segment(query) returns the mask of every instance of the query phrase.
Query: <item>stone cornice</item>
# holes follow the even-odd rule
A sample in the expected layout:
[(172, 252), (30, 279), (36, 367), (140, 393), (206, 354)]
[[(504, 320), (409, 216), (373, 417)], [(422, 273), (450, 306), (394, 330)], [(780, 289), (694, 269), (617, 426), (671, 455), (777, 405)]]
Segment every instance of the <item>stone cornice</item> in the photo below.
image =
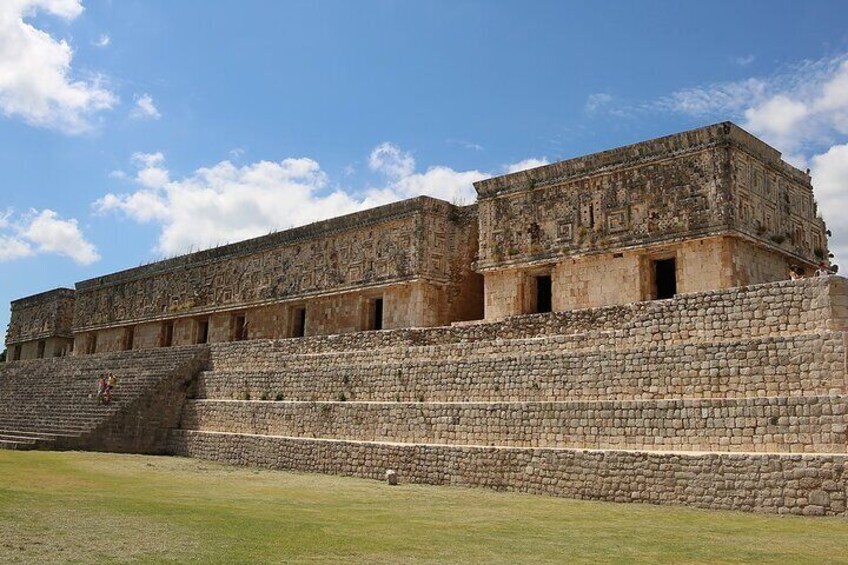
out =
[(279, 247), (330, 236), (349, 230), (367, 227), (394, 220), (438, 210), (458, 208), (448, 202), (424, 196), (414, 198), (366, 210), (345, 215), (239, 242), (197, 252), (90, 279), (76, 283), (76, 291), (85, 291), (157, 275), (172, 271), (205, 265), (219, 261), (247, 256)]
[(717, 147), (736, 147), (756, 156), (802, 184), (809, 185), (810, 179), (808, 175), (783, 161), (779, 152), (731, 122), (723, 122), (704, 127), (559, 162), (477, 182), (473, 184), (481, 199), (556, 185), (594, 175), (611, 173), (621, 169), (639, 166), (652, 162), (665, 160)]

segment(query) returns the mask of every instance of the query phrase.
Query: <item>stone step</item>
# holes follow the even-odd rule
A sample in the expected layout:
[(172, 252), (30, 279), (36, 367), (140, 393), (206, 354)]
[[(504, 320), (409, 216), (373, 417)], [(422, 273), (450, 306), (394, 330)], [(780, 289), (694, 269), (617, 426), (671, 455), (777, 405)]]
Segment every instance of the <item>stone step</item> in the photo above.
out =
[(40, 434), (54, 434), (59, 436), (68, 435), (77, 435), (90, 432), (96, 428), (99, 422), (93, 422), (89, 424), (82, 424), (75, 422), (64, 422), (63, 421), (38, 421), (30, 423), (15, 421), (0, 421), (0, 425), (7, 429), (12, 429), (20, 431), (27, 431)]
[(848, 452), (848, 415), (846, 397), (840, 396), (740, 399), (715, 399), (485, 403), (436, 403), (219, 401), (203, 400), (188, 401), (184, 407), (181, 428), (193, 430), (406, 443), (497, 445), (524, 447), (620, 448), (625, 449), (658, 450), (765, 452)]
[(421, 357), (409, 352), (398, 358), (384, 358), (380, 352), (305, 360), (289, 359), (270, 370), (260, 354), (240, 360), (240, 370), (203, 371), (198, 380), (197, 393), (198, 398), (325, 400), (348, 399), (390, 401), (515, 401), (592, 399), (596, 400), (683, 397), (742, 397), (838, 394), (847, 392), (845, 374), (846, 349), (841, 332), (824, 332), (787, 338), (761, 338), (716, 344), (659, 344), (643, 350), (608, 349), (578, 352), (552, 350), (481, 355), (470, 343), (467, 351), (434, 359)]
[[(148, 394), (157, 390), (164, 379), (181, 378), (195, 373), (206, 357), (206, 347), (190, 347), (177, 351), (156, 350), (77, 358), (71, 357), (0, 364), (0, 438), (4, 433), (7, 447), (23, 448), (29, 446), (63, 448), (122, 446), (121, 430), (128, 431), (130, 445), (152, 449), (144, 436), (145, 423), (144, 418), (128, 423), (117, 420), (118, 430), (109, 422), (128, 410), (156, 410), (147, 406)], [(110, 405), (98, 404), (96, 393), (97, 377), (110, 371), (119, 378)], [(159, 415), (146, 416), (155, 422)]]
[(626, 351), (641, 351), (670, 344), (704, 346), (719, 346), (745, 343), (750, 340), (777, 340), (790, 339), (830, 332), (823, 327), (812, 330), (792, 332), (773, 332), (767, 335), (752, 335), (740, 330), (736, 336), (724, 334), (707, 338), (692, 336), (664, 339), (659, 334), (646, 337), (630, 338), (617, 332), (605, 332), (589, 339), (584, 336), (546, 336), (517, 339), (498, 338), (480, 341), (461, 341), (432, 345), (406, 345), (350, 351), (342, 350), (331, 350), (315, 352), (293, 352), (284, 347), (286, 340), (250, 341), (212, 345), (211, 369), (224, 372), (242, 369), (246, 360), (260, 370), (266, 370), (294, 365), (303, 366), (373, 361), (375, 355), (385, 362), (401, 362), (408, 357), (417, 358), (428, 361), (437, 361), (453, 358), (490, 358), (502, 355), (517, 354), (528, 356), (556, 351), (573, 354), (611, 350)]
[(99, 420), (106, 416), (118, 413), (123, 404), (111, 404), (107, 406), (96, 406), (93, 408), (80, 406), (78, 410), (73, 410), (73, 407), (59, 407), (45, 406), (40, 408), (36, 407), (32, 407), (4, 412), (0, 412), (0, 420), (21, 420), (42, 417), (51, 420), (72, 419), (76, 420), (89, 419), (95, 419)]
[(78, 438), (80, 434), (66, 433), (36, 432), (14, 429), (0, 429), (0, 437), (9, 436), (19, 436), (24, 438), (39, 439), (45, 439), (47, 440), (61, 438)]
[(306, 439), (275, 436), (175, 430), (171, 433), (170, 450), (175, 455), (194, 457), (225, 463), (304, 472), (323, 473), (383, 480), (387, 470), (396, 471), (400, 484), (419, 483), (441, 485), (472, 486), (583, 499), (661, 504), (683, 504), (713, 509), (757, 511), (781, 513), (846, 516), (846, 495), (848, 487), (848, 454), (818, 454), (799, 455), (781, 454), (654, 452), (644, 451), (458, 446)]
[[(0, 440), (26, 442), (32, 442), (33, 444), (41, 440), (53, 441), (57, 437), (44, 437), (31, 434), (12, 432), (8, 432), (6, 433), (0, 433)], [(75, 436), (67, 436), (71, 438)]]
[(0, 438), (0, 449), (13, 450), (30, 450), (35, 448), (37, 443), (35, 440), (22, 440), (4, 439)]

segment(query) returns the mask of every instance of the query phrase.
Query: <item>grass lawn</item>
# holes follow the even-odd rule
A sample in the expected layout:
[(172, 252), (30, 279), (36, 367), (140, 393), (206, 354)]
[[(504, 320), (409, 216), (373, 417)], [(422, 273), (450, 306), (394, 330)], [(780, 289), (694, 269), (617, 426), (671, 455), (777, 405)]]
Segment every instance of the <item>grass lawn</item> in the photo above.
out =
[(473, 489), (404, 485), (392, 487), (376, 481), (229, 467), (192, 459), (89, 453), (22, 452), (0, 451), (0, 563), (159, 563), (168, 562), (235, 563), (685, 563), (848, 563), (848, 520), (841, 518), (808, 518), (707, 511), (668, 506), (630, 505), (577, 501)]

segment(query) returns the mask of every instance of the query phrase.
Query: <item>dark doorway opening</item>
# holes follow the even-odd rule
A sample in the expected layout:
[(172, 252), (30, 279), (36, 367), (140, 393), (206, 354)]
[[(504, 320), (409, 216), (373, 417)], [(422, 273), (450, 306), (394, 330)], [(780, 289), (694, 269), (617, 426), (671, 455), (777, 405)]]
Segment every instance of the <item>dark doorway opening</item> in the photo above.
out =
[(88, 348), (88, 353), (91, 354), (95, 354), (97, 350), (97, 333), (92, 333), (90, 339), (88, 343), (89, 347)]
[(130, 327), (125, 330), (124, 342), (123, 347), (125, 351), (129, 351), (133, 349), (134, 341), (134, 327)]
[(676, 272), (676, 260), (673, 258), (654, 261), (654, 291), (654, 299), (665, 299), (674, 297), (677, 293)]
[(293, 313), (293, 326), (292, 337), (305, 337), (306, 317), (306, 308), (296, 308)]
[(383, 329), (383, 298), (378, 298), (373, 301), (372, 306), (372, 313), (373, 323), (371, 329), (378, 330)]
[(233, 339), (238, 341), (247, 339), (247, 324), (245, 315), (237, 315), (234, 320), (234, 330)]
[(16, 361), (20, 360), (21, 352), (21, 347), (18, 345), (14, 345), (16, 346), (12, 346), (11, 357), (11, 361)]
[(37, 358), (42, 359), (40, 358), (44, 358), (46, 344), (44, 340), (42, 340), (38, 342), (37, 347)]
[(174, 325), (172, 321), (163, 323), (161, 339), (161, 347), (170, 347), (173, 342), (173, 329)]
[(208, 335), (209, 323), (208, 319), (198, 321), (196, 341), (197, 344), (203, 344), (207, 343), (208, 339)]
[(536, 313), (547, 313), (552, 311), (552, 280), (550, 275), (544, 275), (535, 277), (536, 281)]

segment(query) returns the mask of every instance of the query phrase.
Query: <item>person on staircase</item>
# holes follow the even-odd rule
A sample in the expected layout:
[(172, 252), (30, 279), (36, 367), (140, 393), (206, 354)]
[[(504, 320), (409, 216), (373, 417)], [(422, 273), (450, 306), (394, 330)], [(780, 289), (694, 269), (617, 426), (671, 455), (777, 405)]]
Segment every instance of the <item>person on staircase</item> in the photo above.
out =
[(107, 380), (105, 375), (101, 375), (97, 383), (97, 395), (98, 403), (103, 404), (104, 402), (104, 396), (106, 392), (107, 386)]
[(105, 394), (106, 404), (110, 403), (112, 399), (114, 388), (118, 381), (114, 374), (110, 372), (106, 380), (106, 390)]

